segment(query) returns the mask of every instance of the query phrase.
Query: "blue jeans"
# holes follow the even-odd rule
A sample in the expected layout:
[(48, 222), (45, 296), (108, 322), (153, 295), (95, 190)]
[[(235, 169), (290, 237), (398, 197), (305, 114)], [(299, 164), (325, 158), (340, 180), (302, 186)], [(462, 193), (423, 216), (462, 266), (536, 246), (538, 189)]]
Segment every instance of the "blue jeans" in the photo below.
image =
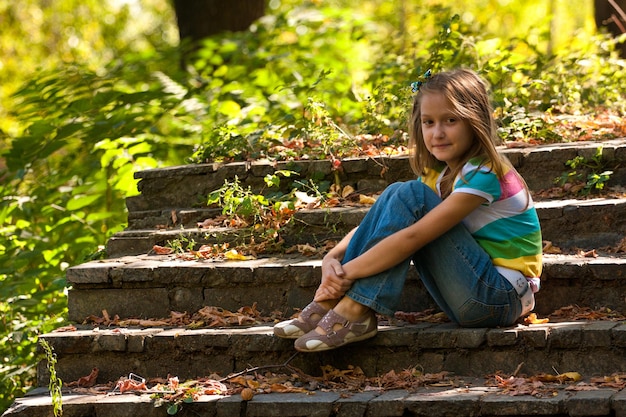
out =
[[(459, 224), (394, 267), (372, 276), (356, 280), (346, 295), (355, 301), (371, 308), (380, 314), (392, 316), (402, 293), (408, 269), (412, 260), (424, 285), (440, 308), (455, 322), (464, 327), (491, 327), (512, 325), (522, 313), (522, 306), (514, 287), (494, 267), (489, 256), (478, 244), (463, 224)], [(418, 180), (391, 184), (381, 195), (360, 224), (349, 244), (342, 262), (346, 262), (366, 251), (385, 237), (414, 223), (441, 202), (440, 197)]]

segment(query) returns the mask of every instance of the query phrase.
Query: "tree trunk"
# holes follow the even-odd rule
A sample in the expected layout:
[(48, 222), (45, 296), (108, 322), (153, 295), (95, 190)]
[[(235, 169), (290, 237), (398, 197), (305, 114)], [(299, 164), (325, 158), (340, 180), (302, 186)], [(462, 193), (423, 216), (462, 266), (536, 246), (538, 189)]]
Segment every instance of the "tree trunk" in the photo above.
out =
[[(607, 31), (614, 36), (618, 36), (626, 32), (626, 0), (594, 0), (594, 14), (596, 25), (598, 29), (606, 28)], [(621, 57), (626, 58), (626, 42), (623, 42), (617, 46)]]
[(244, 31), (256, 20), (265, 14), (265, 0), (173, 0), (181, 40), (189, 40), (194, 44), (206, 37), (225, 31)]

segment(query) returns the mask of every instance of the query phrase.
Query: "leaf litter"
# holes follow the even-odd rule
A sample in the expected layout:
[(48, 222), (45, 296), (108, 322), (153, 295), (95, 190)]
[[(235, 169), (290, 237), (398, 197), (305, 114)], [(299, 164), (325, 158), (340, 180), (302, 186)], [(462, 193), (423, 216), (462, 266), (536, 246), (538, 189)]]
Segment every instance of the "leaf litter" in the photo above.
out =
[[(400, 390), (415, 392), (421, 388), (468, 389), (475, 384), (496, 389), (496, 394), (514, 396), (532, 396), (538, 398), (548, 398), (556, 396), (561, 391), (586, 391), (604, 388), (620, 390), (626, 388), (626, 373), (619, 373), (583, 380), (583, 376), (577, 372), (571, 372), (525, 376), (516, 375), (523, 363), (510, 375), (499, 373), (488, 375), (481, 381), (477, 377), (470, 382), (449, 372), (425, 373), (418, 367), (398, 371), (392, 370), (378, 376), (368, 377), (359, 366), (350, 366), (346, 369), (340, 369), (327, 365), (321, 366), (322, 376), (307, 375), (289, 363), (298, 353), (282, 364), (256, 367), (224, 377), (214, 374), (181, 382), (178, 377), (170, 375), (165, 378), (153, 378), (149, 380), (131, 373), (128, 377), (121, 377), (116, 381), (97, 385), (81, 386), (76, 380), (66, 385), (71, 393), (100, 395), (150, 394), (156, 407), (167, 406), (169, 414), (175, 414), (183, 403), (198, 401), (204, 396), (210, 395), (227, 396), (239, 395), (243, 401), (250, 401), (255, 395), (277, 393), (295, 393), (314, 396), (317, 392), (339, 392), (342, 398), (348, 398), (358, 392)], [(271, 370), (280, 368), (288, 372), (278, 373)]]
[[(464, 381), (448, 372), (424, 373), (417, 367), (400, 371), (392, 370), (382, 375), (369, 377), (356, 365), (343, 370), (327, 365), (321, 367), (322, 377), (311, 376), (288, 364), (295, 355), (284, 364), (252, 368), (223, 378), (216, 374), (180, 383), (177, 377), (145, 379), (131, 374), (116, 381), (97, 385), (98, 368), (93, 368), (90, 374), (65, 385), (72, 391), (93, 394), (149, 393), (153, 395), (155, 406), (168, 405), (168, 414), (175, 413), (182, 402), (196, 401), (203, 395), (241, 395), (247, 402), (253, 395), (275, 392), (313, 394), (317, 391), (341, 391), (344, 397), (357, 392), (402, 389), (409, 391), (428, 386), (457, 388), (463, 386)], [(110, 317), (105, 310), (102, 317), (90, 316), (83, 323), (109, 327), (155, 327), (159, 326), (195, 328), (245, 326), (273, 323), (284, 318), (279, 311), (264, 317), (253, 304), (232, 312), (219, 307), (205, 307), (194, 313), (171, 312), (170, 318), (148, 319)], [(611, 375), (591, 378), (586, 383), (578, 372), (518, 376), (517, 369), (512, 375), (494, 374), (485, 376), (485, 385), (497, 388), (501, 394), (514, 396), (529, 395), (542, 398), (554, 396), (562, 389), (569, 391), (595, 390), (601, 388), (626, 389), (626, 373), (615, 373)], [(522, 321), (527, 325), (583, 320), (625, 321), (626, 315), (604, 307), (595, 309), (571, 305), (557, 310), (546, 318), (540, 318), (533, 312)], [(223, 245), (203, 245), (198, 250), (176, 255), (183, 259), (207, 259), (244, 260), (252, 258), (238, 249), (231, 249)], [(439, 323), (450, 321), (445, 314), (433, 308), (419, 312), (397, 312), (392, 320), (394, 324)], [(347, 188), (335, 190), (335, 197), (325, 201), (326, 208), (347, 205), (372, 205), (376, 196), (361, 195)], [(198, 228), (209, 228), (218, 226), (247, 227), (245, 221), (238, 219), (227, 219), (222, 216), (199, 223)], [(535, 193), (535, 199), (567, 197), (576, 194), (577, 190), (566, 187), (556, 187)], [(287, 253), (298, 253), (308, 256), (319, 254), (321, 249), (305, 244), (286, 249)], [(619, 187), (605, 190), (603, 196), (613, 198), (626, 198), (626, 191)], [(570, 129), (581, 130), (607, 124), (601, 121), (586, 121), (582, 128), (579, 123), (571, 123)], [(174, 252), (172, 248), (155, 245), (152, 252), (159, 255), (168, 255)], [(603, 248), (614, 253), (626, 252), (626, 237), (615, 248)], [(544, 253), (562, 253), (561, 249), (544, 241)], [(394, 155), (403, 154), (407, 150), (386, 147), (385, 152)], [(596, 257), (596, 250), (577, 252), (580, 257)], [(361, 154), (380, 155), (380, 151), (364, 148)], [(307, 202), (307, 208), (322, 207), (320, 201)], [(273, 373), (270, 368), (285, 368), (289, 373)], [(76, 326), (67, 326), (56, 331), (74, 331)], [(626, 134), (623, 125), (612, 128)], [(589, 140), (590, 136), (582, 133), (579, 140)], [(516, 143), (510, 143), (507, 147), (517, 147)]]
[[(202, 395), (240, 395), (247, 400), (258, 394), (281, 393), (298, 393), (313, 395), (317, 392), (331, 391), (340, 392), (344, 398), (358, 392), (404, 389), (411, 392), (423, 387), (463, 388), (468, 386), (465, 380), (448, 372), (426, 373), (418, 367), (397, 371), (393, 370), (378, 376), (367, 376), (358, 365), (341, 370), (328, 365), (321, 366), (322, 376), (309, 376), (289, 363), (298, 353), (282, 364), (257, 367), (224, 377), (214, 374), (180, 383), (177, 377), (169, 375), (165, 378), (145, 379), (132, 374), (117, 381), (96, 385), (99, 370), (94, 367), (91, 374), (65, 385), (71, 392), (90, 394), (110, 394), (140, 393), (152, 395), (156, 406), (168, 405), (168, 412), (177, 411), (182, 403), (197, 401)], [(617, 373), (584, 381), (582, 375), (574, 371), (561, 373), (524, 376), (518, 375), (521, 363), (512, 375), (499, 373), (485, 376), (484, 385), (496, 389), (499, 394), (513, 396), (528, 395), (540, 398), (548, 398), (557, 394), (560, 390), (571, 391), (595, 390), (601, 388), (626, 389), (626, 373)], [(94, 325), (120, 328), (125, 327), (181, 326), (189, 328), (246, 326), (273, 323), (284, 318), (276, 311), (265, 317), (255, 305), (243, 307), (234, 312), (218, 307), (204, 307), (194, 314), (172, 312), (169, 318), (155, 319), (121, 319), (117, 316), (110, 317), (105, 310), (102, 317), (90, 316), (84, 322)], [(557, 310), (546, 318), (539, 318), (533, 312), (523, 320), (525, 325), (542, 324), (549, 322), (592, 320), (625, 321), (626, 315), (607, 308), (594, 309), (571, 305)], [(443, 313), (432, 308), (421, 312), (397, 312), (391, 320), (395, 325), (421, 323), (439, 323), (449, 321)], [(58, 330), (65, 331), (77, 330), (72, 325)], [(274, 372), (275, 368), (286, 372)]]

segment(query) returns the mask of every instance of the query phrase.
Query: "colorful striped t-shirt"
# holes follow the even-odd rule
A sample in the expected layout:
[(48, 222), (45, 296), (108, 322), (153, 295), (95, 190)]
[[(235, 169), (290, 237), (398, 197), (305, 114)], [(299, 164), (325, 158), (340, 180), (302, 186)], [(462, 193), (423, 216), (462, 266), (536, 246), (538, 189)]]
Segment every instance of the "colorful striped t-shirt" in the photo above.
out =
[[(480, 165), (480, 159), (473, 159), (466, 163), (453, 186), (452, 193), (460, 192), (474, 194), (484, 198), (488, 201), (480, 206), (466, 217), (463, 222), (470, 232), (480, 245), (491, 257), (494, 265), (520, 271), (527, 277), (540, 277), (542, 270), (542, 237), (538, 217), (531, 197), (517, 173), (513, 168), (505, 166), (504, 178), (500, 179), (491, 170), (489, 165)], [(443, 175), (443, 170), (430, 170), (428, 174), (420, 178), (423, 182), (440, 195), (439, 185)]]

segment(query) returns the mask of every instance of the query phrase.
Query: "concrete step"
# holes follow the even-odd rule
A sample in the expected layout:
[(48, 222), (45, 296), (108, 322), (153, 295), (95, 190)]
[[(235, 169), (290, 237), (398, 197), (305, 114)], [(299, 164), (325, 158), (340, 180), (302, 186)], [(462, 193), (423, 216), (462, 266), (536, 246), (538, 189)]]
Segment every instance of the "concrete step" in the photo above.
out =
[[(493, 417), (497, 416), (612, 417), (626, 417), (626, 393), (616, 388), (602, 388), (593, 390), (567, 391), (569, 385), (555, 384), (550, 396), (514, 396), (485, 383), (482, 379), (459, 377), (454, 379), (456, 385), (445, 387), (430, 386), (422, 387), (410, 392), (405, 390), (379, 390), (356, 393), (316, 391), (310, 394), (298, 393), (276, 393), (255, 395), (251, 401), (243, 401), (239, 395), (226, 396), (204, 395), (192, 403), (184, 403), (177, 416), (254, 417), (366, 417)], [(109, 417), (130, 416), (153, 417), (166, 415), (164, 407), (156, 408), (150, 394), (103, 395), (70, 394), (63, 395), (63, 417)], [(50, 397), (40, 391), (20, 399), (2, 417), (48, 417), (53, 415)]]
[[(294, 354), (293, 341), (273, 337), (272, 327), (267, 325), (233, 328), (86, 328), (69, 331), (48, 333), (40, 336), (53, 347), (57, 358), (56, 373), (64, 382), (75, 381), (91, 372), (94, 367), (99, 369), (98, 382), (105, 383), (132, 373), (148, 378), (165, 377), (170, 374), (185, 380), (216, 374), (226, 376), (252, 367), (278, 365), (288, 363), (308, 375), (321, 376), (321, 366), (328, 365), (343, 371), (357, 365), (369, 377), (382, 375), (392, 370), (398, 371), (417, 367), (425, 373), (449, 372), (453, 374), (481, 378), (499, 372), (510, 375), (516, 372), (529, 376), (570, 372), (577, 372), (586, 377), (608, 376), (626, 369), (626, 321), (583, 321), (520, 325), (507, 328), (460, 328), (452, 323), (392, 323), (381, 320), (378, 335), (371, 339), (328, 352)], [(47, 368), (41, 363), (38, 381), (48, 381)]]
[[(232, 311), (256, 303), (258, 309), (266, 314), (277, 310), (288, 316), (297, 308), (305, 306), (311, 300), (320, 280), (321, 259), (295, 255), (285, 255), (239, 261), (221, 261), (206, 259), (186, 260), (174, 255), (142, 255), (88, 262), (68, 269), (66, 278), (71, 286), (68, 295), (69, 319), (79, 323), (91, 315), (101, 316), (104, 309), (112, 316), (153, 318), (169, 317), (170, 311), (194, 312), (205, 306), (218, 306)], [(626, 253), (616, 254), (600, 254), (596, 257), (559, 254), (545, 256), (541, 291), (537, 293), (535, 311), (546, 316), (559, 308), (572, 304), (593, 307), (606, 307), (626, 313)], [(399, 309), (405, 311), (422, 311), (436, 306), (422, 284), (415, 270), (410, 268)]]
[[(338, 181), (343, 185), (351, 185), (358, 193), (370, 193), (382, 190), (392, 182), (414, 179), (415, 175), (411, 172), (407, 156), (372, 158), (352, 158), (343, 160), (341, 171), (334, 170), (330, 160), (273, 162), (261, 161), (241, 163), (189, 165), (148, 170), (136, 173), (140, 195), (126, 199), (129, 215), (128, 229), (154, 229), (158, 227), (195, 227), (196, 218), (187, 215), (185, 211), (205, 208), (208, 194), (224, 185), (225, 180), (232, 181), (237, 177), (243, 186), (250, 186), (255, 193), (268, 190), (263, 178), (280, 170), (290, 170), (299, 174), (281, 181), (282, 192), (290, 192), (295, 179), (307, 183), (309, 179), (334, 183)], [(598, 148), (602, 148), (602, 158), (604, 165), (595, 170), (613, 170), (609, 185), (626, 184), (626, 138), (597, 142), (583, 142), (543, 145), (521, 149), (502, 149), (527, 182), (531, 190), (537, 191), (553, 187), (555, 179), (571, 171), (566, 162), (580, 156), (592, 162)], [(579, 167), (575, 170), (585, 178), (590, 169)], [(172, 210), (182, 211), (174, 220), (171, 214)]]
[[(381, 318), (379, 334), (373, 339), (330, 352), (294, 355), (293, 342), (272, 337), (271, 322), (237, 328), (105, 327), (78, 325), (76, 330), (53, 332), (40, 336), (51, 344), (57, 356), (56, 374), (67, 383), (89, 374), (93, 367), (100, 368), (99, 384), (133, 373), (149, 378), (176, 375), (182, 380), (216, 374), (226, 375), (254, 366), (276, 365), (287, 362), (310, 375), (319, 375), (324, 364), (343, 370), (357, 365), (369, 376), (418, 367), (427, 373), (452, 372), (454, 386), (421, 388), (417, 390), (376, 390), (354, 393), (319, 389), (310, 394), (257, 394), (252, 401), (242, 401), (238, 395), (203, 397), (193, 404), (185, 404), (179, 415), (244, 416), (526, 416), (533, 415), (626, 417), (626, 394), (617, 387), (575, 392), (556, 385), (547, 396), (513, 396), (485, 381), (495, 372), (534, 374), (577, 371), (587, 378), (613, 374), (626, 369), (626, 321), (597, 320), (524, 325), (493, 329), (463, 329), (451, 323), (407, 323)], [(194, 312), (207, 305), (232, 310), (255, 304), (265, 315), (277, 310), (287, 317), (310, 301), (319, 282), (320, 258), (295, 255), (270, 256), (242, 261), (184, 260), (172, 255), (149, 254), (154, 245), (183, 237), (200, 243), (238, 242), (240, 231), (226, 228), (206, 230), (197, 228), (197, 223), (216, 214), (204, 204), (207, 194), (236, 177), (257, 193), (265, 187), (263, 178), (279, 169), (297, 171), (300, 179), (314, 178), (352, 186), (360, 193), (378, 192), (394, 181), (414, 179), (406, 157), (342, 160), (342, 171), (334, 171), (329, 161), (192, 165), (138, 172), (140, 196), (128, 199), (129, 227), (108, 241), (108, 259), (84, 263), (67, 270), (69, 319), (80, 324), (90, 315), (101, 316), (105, 309), (110, 316), (154, 318), (168, 317), (172, 311)], [(626, 254), (613, 254), (601, 249), (615, 245), (626, 236), (625, 199), (537, 201), (544, 239), (564, 249), (563, 254), (547, 254), (535, 311), (543, 317), (567, 305), (605, 307), (626, 313)], [(554, 145), (503, 150), (535, 192), (552, 186), (555, 178), (571, 170), (564, 164), (579, 155), (591, 160), (600, 145), (607, 168), (613, 169), (610, 185), (626, 184), (626, 138), (612, 141)], [(368, 207), (346, 207), (327, 210), (300, 211), (284, 234), (285, 244), (318, 243), (340, 238), (360, 222)], [(154, 416), (167, 414), (163, 408), (155, 408), (149, 395), (83, 395), (67, 392), (64, 396), (64, 416)], [(437, 308), (411, 268), (399, 310), (410, 312)], [(49, 416), (53, 414), (49, 396), (35, 393), (19, 400), (3, 416)], [(49, 376), (44, 361), (38, 366), (38, 385), (46, 386)], [(572, 248), (598, 249), (598, 257), (578, 256)]]
[[(576, 247), (586, 249), (600, 248), (614, 245), (626, 236), (626, 198), (593, 198), (538, 201), (536, 205), (542, 229), (543, 238), (564, 249)], [(168, 241), (185, 238), (200, 244), (229, 243), (233, 245), (249, 242), (250, 231), (225, 227), (202, 229), (197, 227), (198, 223), (216, 215), (215, 210), (199, 209), (174, 210), (176, 218), (181, 220), (187, 227), (156, 229), (129, 229), (118, 233), (111, 237), (107, 243), (107, 254), (110, 258), (150, 253), (154, 245), (166, 246)], [(339, 240), (349, 231), (358, 225), (369, 209), (369, 206), (349, 207), (302, 210), (295, 213), (292, 220), (281, 233), (287, 247), (298, 244), (320, 245), (329, 240)], [(171, 217), (172, 212), (166, 214)]]

